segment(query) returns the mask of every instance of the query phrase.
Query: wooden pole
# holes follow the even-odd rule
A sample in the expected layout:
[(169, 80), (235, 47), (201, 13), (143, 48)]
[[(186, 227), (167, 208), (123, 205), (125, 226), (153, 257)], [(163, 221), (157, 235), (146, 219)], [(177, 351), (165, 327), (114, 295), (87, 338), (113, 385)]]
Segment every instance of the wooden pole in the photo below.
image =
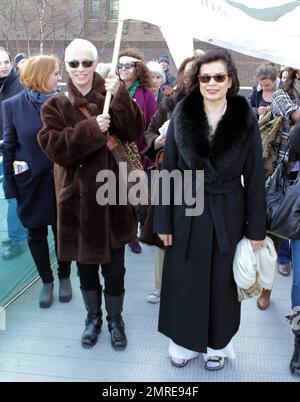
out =
[[(118, 25), (117, 32), (115, 40), (113, 55), (111, 66), (111, 72), (115, 73), (116, 71), (118, 60), (123, 30), (124, 20), (119, 20)], [(107, 114), (109, 111), (110, 104), (112, 95), (111, 92), (107, 91), (104, 105), (103, 114)]]

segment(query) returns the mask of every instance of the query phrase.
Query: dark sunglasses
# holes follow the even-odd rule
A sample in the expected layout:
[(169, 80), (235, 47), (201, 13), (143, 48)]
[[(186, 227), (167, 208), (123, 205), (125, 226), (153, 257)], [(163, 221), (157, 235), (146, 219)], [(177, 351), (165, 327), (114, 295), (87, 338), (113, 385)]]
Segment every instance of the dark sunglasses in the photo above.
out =
[(69, 61), (67, 62), (70, 68), (77, 68), (81, 65), (85, 68), (89, 68), (93, 66), (94, 62), (93, 60), (85, 60), (81, 62), (80, 62), (76, 60), (72, 60), (74, 61)]
[(118, 69), (123, 69), (121, 68), (129, 69), (133, 67), (136, 67), (136, 63), (134, 62), (130, 62), (132, 63), (120, 63), (117, 65)]
[(210, 82), (212, 78), (218, 83), (223, 83), (226, 79), (228, 75), (224, 73), (218, 73), (214, 75), (202, 74), (199, 75), (199, 81), (204, 84), (208, 84)]

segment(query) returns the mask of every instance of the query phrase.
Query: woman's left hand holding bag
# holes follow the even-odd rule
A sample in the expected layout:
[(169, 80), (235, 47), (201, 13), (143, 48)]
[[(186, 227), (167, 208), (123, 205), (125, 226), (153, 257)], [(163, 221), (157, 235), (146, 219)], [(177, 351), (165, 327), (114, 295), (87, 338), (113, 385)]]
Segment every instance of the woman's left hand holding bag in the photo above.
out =
[(165, 247), (172, 246), (172, 234), (158, 234), (159, 238), (163, 241)]
[(253, 248), (253, 251), (256, 251), (264, 247), (265, 247), (265, 243), (264, 241), (260, 241), (250, 240), (252, 248)]

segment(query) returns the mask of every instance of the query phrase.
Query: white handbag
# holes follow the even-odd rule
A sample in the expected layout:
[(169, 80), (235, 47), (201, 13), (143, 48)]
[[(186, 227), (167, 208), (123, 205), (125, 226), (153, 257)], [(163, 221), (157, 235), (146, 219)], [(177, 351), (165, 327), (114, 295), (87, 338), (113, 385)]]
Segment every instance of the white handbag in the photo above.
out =
[(233, 270), (234, 278), (238, 288), (239, 301), (240, 300), (251, 297), (259, 293), (262, 288), (268, 289), (272, 289), (274, 283), (277, 264), (277, 254), (272, 240), (268, 237), (265, 238), (265, 247), (253, 252), (250, 239), (244, 238), (237, 245), (233, 263)]

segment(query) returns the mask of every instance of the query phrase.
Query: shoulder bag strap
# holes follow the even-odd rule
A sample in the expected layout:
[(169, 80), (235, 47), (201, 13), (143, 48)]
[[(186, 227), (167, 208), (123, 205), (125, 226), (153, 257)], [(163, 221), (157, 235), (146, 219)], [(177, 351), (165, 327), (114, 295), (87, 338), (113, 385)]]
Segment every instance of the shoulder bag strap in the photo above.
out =
[(88, 119), (94, 118), (93, 117), (89, 112), (85, 106), (82, 106), (78, 107), (78, 108), (83, 115), (84, 113), (84, 116)]
[[(107, 137), (107, 146), (110, 151), (114, 150), (115, 149), (119, 146), (119, 141), (113, 136), (109, 134), (109, 132), (108, 131), (106, 135)], [(85, 106), (81, 106), (77, 109), (79, 109), (81, 113), (83, 113), (86, 118), (89, 119), (93, 118), (93, 117), (89, 112)]]
[[(89, 112), (85, 106), (82, 106), (78, 107), (78, 108), (83, 115), (84, 113), (84, 115), (87, 119), (91, 119), (93, 117)], [(69, 95), (67, 91), (65, 93), (66, 98), (69, 100)]]

